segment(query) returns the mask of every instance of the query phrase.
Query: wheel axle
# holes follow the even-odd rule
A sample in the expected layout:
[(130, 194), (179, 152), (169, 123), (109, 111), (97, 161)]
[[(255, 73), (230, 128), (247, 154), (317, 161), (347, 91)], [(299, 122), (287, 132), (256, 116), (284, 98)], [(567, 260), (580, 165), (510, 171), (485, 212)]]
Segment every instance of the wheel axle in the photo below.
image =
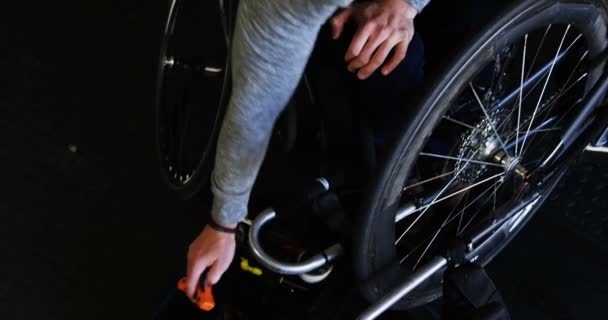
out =
[(505, 154), (501, 149), (493, 155), (491, 159), (497, 163), (503, 165), (507, 173), (513, 173), (519, 177), (523, 180), (526, 180), (528, 176), (528, 170), (521, 165), (521, 157), (510, 157)]

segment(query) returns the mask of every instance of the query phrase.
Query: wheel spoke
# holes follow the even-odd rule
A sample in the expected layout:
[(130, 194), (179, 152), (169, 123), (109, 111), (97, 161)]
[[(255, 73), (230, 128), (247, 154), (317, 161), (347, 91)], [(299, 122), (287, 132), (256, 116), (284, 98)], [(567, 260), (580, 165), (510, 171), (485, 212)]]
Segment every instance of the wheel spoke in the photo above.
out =
[(458, 120), (452, 118), (448, 116), (444, 116), (443, 119), (447, 120), (454, 123), (458, 124), (473, 130), (479, 130), (479, 129), (473, 126)]
[(453, 218), (447, 223), (449, 223), (457, 217), (459, 216), (460, 217), (459, 222), (457, 229), (457, 234), (461, 233), (460, 232), (461, 227), (462, 223), (462, 219), (464, 215), (465, 210), (469, 208), (490, 191), (494, 189), (494, 191), (497, 185), (501, 183), (501, 181), (500, 180), (495, 182), (492, 186), (488, 188), (477, 196), (476, 198), (469, 203)]
[[(561, 60), (571, 49), (578, 41), (582, 36), (582, 34), (579, 34), (568, 46), (562, 53), (558, 55), (557, 62), (561, 61)], [(540, 81), (535, 84), (523, 98), (525, 100), (534, 90), (541, 83)]]
[[(587, 49), (582, 55), (573, 69), (569, 75), (562, 88), (557, 98), (555, 98), (550, 104), (549, 103), (545, 109), (549, 108), (543, 120), (545, 122), (546, 117), (550, 114), (552, 109), (559, 99), (571, 90), (577, 84), (588, 76), (588, 73), (585, 73), (578, 78), (574, 83), (570, 84), (570, 82), (581, 64), (587, 56), (589, 52)], [(573, 106), (565, 113), (567, 114), (571, 110)], [(575, 39), (576, 41), (580, 36)], [(570, 45), (571, 47), (574, 43)], [(557, 122), (561, 121), (561, 119)]]
[[(588, 76), (587, 72), (580, 77), (573, 83), (569, 85), (567, 82), (564, 86), (568, 85), (568, 87), (562, 90), (560, 94), (545, 105), (540, 108), (539, 114), (547, 111), (543, 119), (544, 123), (551, 112), (553, 107), (561, 97), (562, 97), (572, 89), (577, 84)], [(577, 103), (580, 103), (581, 100), (578, 101), (572, 105), (556, 123), (556, 124), (560, 122), (564, 117), (564, 116), (568, 114)], [(538, 131), (537, 129), (542, 127), (545, 125), (541, 125), (535, 129), (530, 132), (534, 134), (534, 131)], [(530, 120), (528, 120), (523, 123), (524, 126), (530, 123)], [(511, 140), (514, 137), (512, 136), (507, 139), (507, 141)], [(507, 148), (511, 148), (512, 146), (508, 144)], [(522, 138), (518, 139), (522, 141)], [(527, 149), (523, 151), (525, 152)]]
[[(421, 152), (420, 155), (423, 156), (438, 158), (443, 159), (459, 161), (464, 161), (468, 159), (437, 154)], [(504, 166), (502, 165), (490, 162), (469, 159), (469, 162), (472, 163), (483, 165), (493, 166), (498, 167), (504, 168)]]
[[(546, 74), (550, 68), (550, 64), (544, 66), (538, 70), (535, 74), (530, 77), (532, 71), (543, 43), (547, 34), (546, 32), (538, 48), (535, 56), (525, 78), (524, 85), (524, 90), (533, 83), (534, 84), (523, 97), (524, 101), (536, 88), (542, 82), (540, 82), (546, 75)], [(520, 90), (516, 89), (502, 101), (498, 103), (499, 108), (507, 102), (504, 101), (509, 101), (513, 98), (517, 96)], [(513, 104), (514, 108), (517, 104), (517, 100), (514, 105)], [(545, 31), (548, 32), (549, 28)]]
[(477, 186), (504, 175), (504, 173), (499, 173), (476, 183), (453, 193), (440, 199), (439, 198), (451, 184), (455, 179), (453, 179), (443, 188), (433, 200), (430, 204), (421, 207), (412, 212), (414, 213), (420, 211), (422, 211), (414, 221), (401, 235), (394, 244), (398, 244), (401, 240), (428, 210), (432, 206), (436, 204), (444, 201), (469, 190)]
[(187, 118), (187, 103), (189, 96), (189, 88), (184, 90), (181, 102), (176, 108), (178, 111), (178, 120), (176, 124), (176, 142), (175, 140), (176, 148), (176, 166), (175, 179), (178, 180), (180, 175), (184, 172), (184, 154), (183, 149), (185, 134)]
[[(548, 109), (548, 110), (543, 119), (544, 122), (546, 118), (547, 118), (553, 109), (558, 100), (574, 87), (577, 84), (588, 76), (587, 72), (580, 77), (572, 84), (561, 93), (550, 103), (545, 107), (541, 109), (544, 109), (540, 112), (543, 112)], [(555, 124), (557, 125), (574, 107), (575, 106), (583, 100), (577, 100), (558, 120)], [(534, 140), (536, 138), (532, 138), (531, 142), (529, 144), (528, 148), (527, 148), (522, 152), (524, 153), (528, 150), (531, 144)]]
[(519, 132), (521, 117), (521, 110), (523, 98), (524, 76), (525, 65), (526, 57), (527, 44), (528, 38), (528, 34), (526, 34), (525, 37), (523, 53), (521, 73), (521, 78), (520, 91), (518, 111), (516, 132), (517, 132), (516, 140), (516, 144), (514, 153), (517, 158), (518, 155), (518, 150)]
[[(570, 82), (570, 81), (576, 72), (576, 71), (587, 56), (589, 52), (590, 51), (586, 50), (581, 57), (573, 69), (569, 76), (565, 82), (563, 87), (562, 88), (562, 92), (564, 92), (563, 88), (567, 87)], [(575, 80), (575, 84), (582, 79), (579, 78), (576, 82)], [(584, 76), (586, 77), (587, 74), (585, 72)], [(566, 92), (568, 89), (565, 90)]]
[(424, 243), (430, 239), (430, 237), (428, 237), (423, 241), (422, 241), (418, 244), (411, 250), (402, 258), (400, 260), (399, 264), (401, 264), (409, 257), (419, 249), (421, 248), (423, 243)]
[[(460, 201), (456, 204), (432, 238), (415, 264), (412, 270), (415, 270), (424, 257), (427, 252), (437, 237), (444, 228), (450, 223), (454, 220), (453, 215), (456, 210), (462, 201)], [(461, 215), (471, 204), (481, 197), (479, 195), (472, 203), (466, 204), (467, 202), (469, 193), (467, 191), (466, 195), (465, 202), (464, 200), (465, 205), (454, 217)], [(488, 191), (492, 189), (490, 188), (481, 193), (483, 195)]]
[(546, 132), (559, 131), (563, 129), (560, 127), (552, 127), (554, 128), (538, 129), (532, 130), (531, 133), (539, 133)]
[(495, 125), (489, 115), (474, 87), (472, 83), (470, 81), (469, 85), (477, 101), (485, 116), (496, 136), (502, 147), (504, 152), (510, 157), (510, 155), (504, 143), (497, 130), (496, 129)]
[(585, 73), (579, 77), (574, 83), (569, 86), (563, 91), (558, 98), (562, 96), (569, 91), (577, 84), (581, 81), (588, 77), (588, 73)]
[[(443, 225), (444, 227), (448, 225), (457, 218), (460, 217), (460, 221), (457, 228), (457, 231), (460, 230), (460, 224), (462, 223), (462, 219), (464, 211), (469, 208), (490, 191), (495, 187), (492, 187), (502, 182), (497, 180), (494, 185), (488, 188), (481, 193), (472, 201), (468, 203), (468, 198), (470, 193), (466, 192), (464, 203), (468, 204), (462, 208), (456, 215), (454, 215)], [(410, 250), (398, 263), (402, 263), (417, 250), (421, 248), (423, 243), (430, 240), (432, 237), (429, 236), (418, 244), (414, 249)]]
[(187, 167), (186, 161), (188, 161), (184, 159), (184, 152), (185, 142), (187, 137), (188, 129), (190, 122), (190, 109), (188, 104), (184, 105), (185, 111), (185, 116), (182, 125), (183, 126), (180, 139), (179, 151), (180, 163), (182, 163), (180, 172), (178, 173), (180, 182), (181, 184), (183, 181), (183, 175), (187, 170), (186, 165)]
[(564, 141), (562, 140), (560, 140), (560, 141), (557, 146), (556, 146), (548, 157), (541, 163), (540, 167), (545, 167), (549, 162), (562, 147), (564, 145)]
[[(410, 256), (416, 251), (423, 246), (421, 245), (427, 241), (431, 241), (430, 245), (434, 240), (436, 236), (432, 236), (434, 237), (428, 237), (426, 238), (418, 244), (415, 248), (411, 250), (400, 260), (400, 264), (401, 264)], [(460, 202), (456, 205), (454, 207), (448, 216), (448, 220), (447, 218), (442, 225), (437, 233), (438, 234), (441, 230), (444, 227), (450, 223), (453, 219), (454, 218), (450, 219), (453, 213), (458, 207), (462, 202), (463, 201), (458, 201)], [(468, 197), (469, 193), (467, 193), (465, 197), (465, 204), (468, 199)], [(424, 252), (421, 256), (422, 257), (424, 256)], [(417, 266), (414, 266), (414, 270), (415, 268)], [(425, 251), (426, 253), (426, 248)]]
[(403, 191), (407, 190), (420, 185), (433, 181), (437, 180), (450, 175), (456, 172), (458, 170), (453, 170), (453, 171), (445, 173), (442, 174), (419, 182), (415, 183), (404, 188)]
[(415, 270), (424, 257), (433, 243), (436, 239), (442, 230), (449, 224), (458, 216), (462, 217), (465, 210), (468, 208), (489, 191), (493, 189), (493, 187), (495, 191), (497, 185), (501, 181), (497, 181), (490, 187), (484, 191), (471, 202), (467, 204), (469, 192), (467, 192), (463, 207), (455, 216), (454, 213), (459, 206), (462, 201), (461, 200), (456, 204), (432, 238), (415, 264), (413, 268)]
[(534, 57), (531, 64), (527, 74), (525, 79), (529, 78), (530, 74), (531, 73), (539, 55), (541, 49), (550, 30), (552, 26), (551, 24), (550, 24), (545, 31), (545, 32), (537, 49)]
[(497, 187), (495, 183), (494, 185), (493, 202), (493, 212), (496, 212), (496, 201)]
[[(493, 194), (486, 198), (483, 202), (480, 207), (471, 217), (460, 231), (458, 234), (458, 235), (462, 235), (466, 229), (474, 220), (481, 211), (486, 204), (495, 196), (495, 193), (493, 193)], [(498, 188), (501, 186), (504, 181), (499, 181), (498, 180), (499, 184)], [(495, 184), (492, 188), (493, 188), (497, 185)]]
[[(169, 172), (173, 171), (172, 170), (172, 166), (171, 162), (173, 161), (172, 157), (173, 147), (173, 137), (174, 131), (173, 133), (172, 118), (172, 113), (165, 108), (161, 111), (165, 113), (163, 124), (165, 127), (165, 134), (164, 141), (166, 144), (165, 148), (167, 149), (166, 153), (169, 158), (167, 160)], [(165, 96), (162, 96), (163, 104), (165, 107), (169, 99)]]
[(567, 115), (571, 112), (574, 107), (575, 106), (583, 101), (582, 97), (581, 99), (579, 99), (575, 102), (574, 102), (572, 106), (570, 106), (568, 110), (562, 115), (561, 116), (556, 123), (557, 124), (561, 122), (565, 117)]
[(464, 192), (465, 192), (477, 186), (485, 183), (491, 180), (495, 179), (504, 175), (504, 173), (500, 173), (489, 177), (476, 183), (466, 187), (442, 198), (438, 200), (436, 199), (429, 204), (423, 206), (415, 210), (414, 213), (420, 211), (420, 210), (424, 210), (436, 204), (444, 201)]
[[(568, 25), (564, 34), (561, 41), (554, 59), (550, 69), (549, 73), (545, 82), (535, 109), (534, 111), (526, 134), (520, 150), (524, 149), (528, 134), (533, 124), (537, 113), (543, 98), (547, 86), (550, 79), (556, 63), (558, 57), (566, 37), (572, 25)], [(521, 128), (517, 128), (518, 132)], [(522, 154), (520, 151), (520, 155)]]
[[(469, 203), (465, 206), (463, 208), (457, 215), (457, 218), (459, 215), (459, 222), (457, 228), (457, 235), (459, 230), (462, 223), (462, 219), (464, 215), (465, 210), (474, 203), (482, 196), (490, 190), (491, 189), (488, 189), (482, 193), (478, 196), (471, 202)], [(465, 199), (466, 197), (465, 204), (468, 200), (468, 197), (470, 193), (467, 193)], [(450, 223), (452, 219), (447, 223)]]
[[(555, 121), (556, 117), (553, 117), (545, 121), (532, 130), (531, 130), (529, 134), (532, 135), (543, 131), (541, 130), (545, 130), (545, 127), (550, 125)], [(523, 135), (516, 140), (517, 141), (512, 142), (507, 145), (507, 148), (510, 149), (516, 144), (522, 140), (523, 140)], [(512, 134), (507, 141), (510, 141), (514, 136), (513, 134)], [(524, 134), (527, 132), (519, 132)]]
[(179, 142), (180, 138), (179, 125), (181, 122), (181, 115), (180, 104), (183, 103), (183, 97), (181, 94), (175, 103), (174, 103), (171, 111), (173, 115), (172, 128), (173, 134), (171, 143), (172, 145), (173, 167), (173, 178), (176, 179), (178, 173), (181, 169), (180, 156), (180, 144)]
[[(458, 177), (463, 170), (468, 166), (469, 162), (467, 161), (458, 171), (455, 175), (446, 185), (437, 195), (432, 202), (438, 199), (451, 185)], [(396, 241), (395, 244), (399, 243), (399, 242), (407, 233), (419, 220), (427, 211), (429, 207), (426, 207), (418, 216), (415, 220), (399, 237)], [(478, 154), (480, 150), (478, 148), (474, 153), (469, 160), (470, 160)]]
[(455, 206), (450, 213), (443, 222), (441, 226), (434, 235), (427, 246), (426, 246), (424, 250), (417, 261), (413, 266), (413, 270), (415, 270), (426, 254), (429, 249), (443, 229), (454, 212), (457, 206)]
[[(551, 68), (553, 61), (551, 61), (537, 72), (532, 78), (526, 78), (523, 86), (525, 90), (531, 83), (535, 82), (533, 86), (528, 91), (521, 99), (517, 98), (523, 103), (534, 91), (542, 82), (537, 80), (542, 80), (546, 75)], [(563, 52), (559, 54), (556, 63), (561, 61), (582, 36), (581, 34), (576, 38), (575, 38)], [(509, 115), (498, 127), (499, 129), (503, 127), (513, 115), (517, 106), (520, 101), (516, 101), (511, 110)], [(521, 89), (517, 88), (506, 98), (502, 101), (508, 101), (517, 95)], [(500, 107), (505, 103), (501, 101), (498, 105)], [(576, 69), (578, 67), (574, 67), (573, 74)]]

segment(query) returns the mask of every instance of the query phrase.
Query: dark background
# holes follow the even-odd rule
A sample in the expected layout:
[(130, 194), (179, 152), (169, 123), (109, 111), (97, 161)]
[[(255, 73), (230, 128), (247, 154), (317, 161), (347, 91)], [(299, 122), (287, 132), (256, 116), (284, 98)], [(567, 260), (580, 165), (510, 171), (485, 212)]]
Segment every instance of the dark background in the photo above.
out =
[[(57, 2), (30, 1), (11, 4), (13, 8), (1, 10), (0, 85), (0, 214), (0, 319), (149, 319), (185, 270), (185, 254), (188, 243), (199, 231), (208, 210), (204, 200), (179, 201), (163, 185), (158, 172), (154, 148), (154, 82), (158, 47), (163, 19), (167, 9), (165, 1), (67, 1)], [(607, 193), (608, 161), (604, 156), (588, 154), (571, 173), (546, 207), (504, 253), (489, 268), (516, 319), (598, 319), (608, 299), (608, 247)]]

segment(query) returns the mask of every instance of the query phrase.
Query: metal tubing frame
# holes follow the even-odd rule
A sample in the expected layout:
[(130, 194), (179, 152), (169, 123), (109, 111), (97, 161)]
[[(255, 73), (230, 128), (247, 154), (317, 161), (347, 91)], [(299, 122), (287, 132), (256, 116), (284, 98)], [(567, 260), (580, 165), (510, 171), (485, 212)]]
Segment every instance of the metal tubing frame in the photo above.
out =
[(600, 137), (596, 142), (591, 145), (592, 148), (596, 148), (607, 147), (608, 145), (608, 126), (604, 131)]
[(405, 296), (414, 290), (415, 288), (437, 272), (447, 267), (448, 261), (445, 257), (437, 256), (416, 270), (400, 285), (392, 290), (385, 296), (367, 309), (356, 319), (361, 320), (371, 320), (376, 318)]
[(262, 247), (260, 241), (260, 234), (263, 226), (276, 217), (276, 212), (272, 209), (266, 209), (253, 220), (248, 235), (248, 244), (255, 259), (265, 267), (272, 271), (282, 274), (289, 275), (298, 275), (307, 273), (317, 269), (334, 260), (343, 253), (343, 248), (341, 244), (335, 244), (316, 255), (304, 261), (296, 263), (283, 262), (276, 259), (266, 252)]

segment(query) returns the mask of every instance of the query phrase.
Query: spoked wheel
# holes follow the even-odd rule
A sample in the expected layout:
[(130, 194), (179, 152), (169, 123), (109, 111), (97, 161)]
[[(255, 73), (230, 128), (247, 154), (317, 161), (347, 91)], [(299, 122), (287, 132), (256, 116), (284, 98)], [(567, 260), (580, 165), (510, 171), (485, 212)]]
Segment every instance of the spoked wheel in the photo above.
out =
[[(435, 256), (444, 254), (454, 239), (463, 239), (468, 245), (467, 260), (486, 264), (509, 242), (541, 205), (563, 174), (568, 163), (560, 163), (551, 170), (540, 169), (555, 158), (565, 132), (580, 132), (585, 125), (578, 126), (573, 119), (582, 111), (582, 101), (601, 75), (604, 66), (591, 61), (606, 47), (606, 8), (597, 1), (526, 1), (508, 10), (468, 47), (435, 84), (421, 104), (419, 110), (408, 119), (401, 136), (378, 179), (358, 227), (355, 242), (355, 271), (362, 285), (363, 294), (372, 301), (379, 298), (402, 279)], [(402, 309), (424, 304), (440, 296), (442, 275), (439, 271), (394, 307)], [(585, 145), (570, 145), (565, 147), (582, 149)]]
[(215, 148), (215, 144), (228, 97), (229, 78), (228, 49), (232, 10), (229, 6), (231, 1), (219, 1), (172, 0), (162, 39), (158, 71), (156, 104), (157, 112), (157, 149), (163, 178), (172, 190), (186, 198), (191, 196), (197, 192), (202, 182), (208, 178)]

